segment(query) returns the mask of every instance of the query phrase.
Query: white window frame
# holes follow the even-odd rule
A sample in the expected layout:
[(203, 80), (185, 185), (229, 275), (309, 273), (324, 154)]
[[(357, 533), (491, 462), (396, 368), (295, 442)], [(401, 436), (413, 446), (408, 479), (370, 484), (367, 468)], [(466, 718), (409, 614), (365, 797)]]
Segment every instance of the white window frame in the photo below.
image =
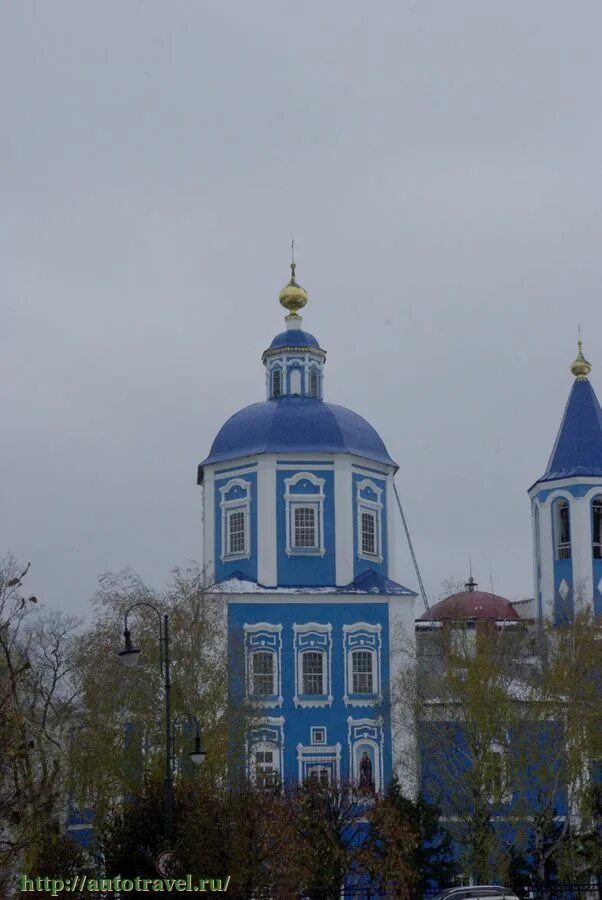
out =
[[(382, 629), (380, 623), (374, 624), (361, 622), (343, 626), (344, 670), (345, 687), (344, 700), (345, 704), (351, 706), (373, 706), (382, 702), (382, 674), (381, 670), (382, 662)], [(355, 650), (370, 651), (372, 655), (373, 692), (369, 694), (353, 694), (353, 654)]]
[[(363, 696), (372, 697), (376, 692), (374, 689), (376, 682), (376, 675), (375, 671), (376, 667), (375, 650), (372, 648), (359, 647), (361, 648), (353, 648), (350, 652), (351, 694), (358, 696)], [(368, 691), (355, 691), (354, 686), (356, 676), (366, 675), (369, 676), (372, 690)], [(357, 673), (355, 671), (354, 663), (356, 658), (359, 654), (363, 654), (370, 662), (370, 671)]]
[[(256, 648), (250, 652), (249, 657), (250, 668), (249, 673), (249, 696), (256, 699), (262, 699), (275, 696), (276, 692), (277, 660), (276, 654), (272, 649)], [(254, 690), (256, 677), (269, 677), (269, 673), (258, 673), (254, 671), (255, 659), (261, 654), (272, 659), (271, 687), (270, 691), (259, 693)]]
[[(326, 552), (324, 541), (324, 489), (325, 479), (320, 478), (309, 472), (298, 472), (294, 475), (285, 479), (285, 492), (286, 544), (285, 551), (288, 556), (324, 556)], [(312, 547), (295, 547), (294, 542), (294, 509), (299, 508), (310, 508), (315, 508), (315, 516), (316, 544)], [(317, 489), (312, 493), (297, 493), (294, 489), (301, 480), (307, 480)]]
[[(245, 692), (247, 700), (250, 704), (260, 707), (281, 707), (283, 702), (282, 689), (282, 625), (263, 622), (251, 624), (245, 623), (243, 627), (244, 634), (245, 668)], [(274, 664), (273, 683), (274, 693), (270, 695), (256, 695), (252, 693), (252, 661), (254, 652), (272, 652), (274, 656)]]
[[(553, 501), (554, 545), (554, 560), (572, 560), (572, 528), (571, 503), (566, 497), (560, 496)], [(569, 540), (564, 542), (560, 542), (561, 532), (561, 510), (565, 505), (567, 509), (568, 527), (568, 532)]]
[(252, 784), (256, 785), (256, 752), (273, 752), (274, 769), (281, 784), (282, 780), (284, 757), (284, 717), (269, 717), (259, 721), (248, 734), (247, 755), (246, 763), (249, 778)]
[[(372, 479), (365, 478), (357, 482), (356, 489), (357, 524), (357, 554), (358, 558), (380, 563), (383, 561), (382, 540), (382, 516), (383, 504), (382, 499), (383, 489), (377, 486)], [(375, 525), (375, 553), (370, 553), (363, 550), (362, 516), (364, 512), (369, 513), (374, 517)], [(377, 499), (371, 500), (362, 497), (362, 492), (367, 489), (374, 493)]]
[[(312, 552), (316, 550), (318, 546), (318, 530), (317, 511), (316, 504), (310, 503), (306, 504), (296, 503), (291, 504), (291, 516), (292, 520), (291, 525), (292, 549), (296, 552), (308, 551)], [(313, 529), (314, 541), (310, 544), (297, 542), (298, 534), (298, 529), (309, 528), (309, 525), (297, 525), (297, 513), (302, 512), (310, 512), (312, 521), (311, 528)]]
[[(221, 520), (221, 551), (220, 558), (222, 562), (234, 560), (249, 559), (251, 555), (250, 522), (251, 496), (251, 483), (241, 478), (232, 478), (226, 484), (219, 488), (221, 498), (220, 502)], [(243, 551), (232, 553), (230, 549), (230, 535), (229, 526), (231, 514), (237, 512), (242, 512), (244, 516), (244, 547)], [(246, 492), (244, 497), (237, 497), (230, 500), (225, 499), (233, 487), (240, 487)]]
[[(301, 624), (293, 624), (295, 662), (295, 694), (293, 700), (295, 706), (308, 708), (331, 706), (333, 702), (332, 685), (332, 625), (310, 622)], [(323, 669), (323, 693), (319, 695), (303, 695), (303, 657), (305, 652), (317, 652), (322, 652), (324, 658)]]
[[(327, 671), (327, 655), (326, 651), (320, 648), (307, 648), (299, 653), (299, 657), (301, 669), (300, 675), (303, 695), (320, 699), (326, 694)], [(321, 670), (319, 673), (313, 673), (309, 674), (304, 671), (304, 663), (309, 654), (313, 654), (320, 660)], [(320, 677), (322, 690), (317, 693), (305, 691), (306, 683), (306, 677)]]
[[(278, 362), (271, 366), (269, 370), (269, 399), (282, 397), (285, 393), (284, 388), (284, 368), (281, 362)], [(275, 393), (274, 388), (274, 380), (276, 371), (280, 376), (280, 383), (279, 387), (280, 389), (278, 394)]]
[[(598, 493), (591, 500), (591, 518), (592, 540), (592, 555), (593, 559), (602, 559), (602, 520), (602, 494)], [(596, 510), (600, 509), (599, 518), (600, 530), (597, 536), (596, 533)], [(595, 540), (596, 535), (599, 541), (595, 542)]]
[(331, 778), (330, 783), (335, 783), (339, 781), (340, 777), (341, 749), (341, 745), (338, 741), (335, 745), (308, 745), (297, 744), (298, 781), (301, 785), (306, 779), (311, 768), (320, 767), (329, 768), (331, 772)]
[[(320, 369), (318, 364), (312, 363), (307, 368), (307, 397), (314, 399), (320, 399)], [(312, 392), (312, 379), (315, 375), (315, 393)]]
[(508, 750), (506, 745), (494, 739), (490, 744), (487, 753), (497, 755), (499, 759), (501, 784), (500, 785), (500, 794), (497, 798), (493, 793), (488, 796), (488, 802), (493, 805), (502, 805), (509, 804), (512, 800), (512, 792), (509, 785), (508, 758)]
[(269, 770), (274, 774), (274, 785), (262, 785), (263, 788), (268, 789), (276, 786), (280, 779), (279, 760), (279, 752), (276, 745), (269, 743), (262, 743), (253, 746), (253, 754), (252, 773), (253, 783), (256, 787), (260, 787), (257, 778), (257, 770), (259, 763), (257, 759), (258, 753), (272, 753), (272, 765)]
[(313, 775), (318, 775), (317, 781), (320, 786), (330, 786), (332, 782), (332, 769), (323, 763), (315, 762), (307, 765), (305, 771), (305, 781), (311, 781)]

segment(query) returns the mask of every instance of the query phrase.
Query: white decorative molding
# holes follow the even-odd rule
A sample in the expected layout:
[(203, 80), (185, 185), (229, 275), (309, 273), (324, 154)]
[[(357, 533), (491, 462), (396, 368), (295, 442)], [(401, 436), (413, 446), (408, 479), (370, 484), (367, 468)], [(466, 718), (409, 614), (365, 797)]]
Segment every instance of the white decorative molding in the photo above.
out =
[[(219, 489), (221, 497), (220, 503), (221, 517), (221, 551), (220, 558), (222, 562), (243, 559), (249, 559), (251, 555), (251, 531), (250, 524), (251, 496), (251, 483), (239, 477), (234, 477)], [(244, 512), (244, 550), (236, 553), (228, 552), (229, 530), (229, 516), (235, 512)], [(232, 489), (238, 487), (245, 492), (245, 497), (237, 497), (227, 500), (226, 496)]]
[[(244, 639), (246, 694), (248, 702), (257, 707), (281, 707), (283, 702), (282, 689), (282, 625), (263, 622), (243, 625)], [(253, 653), (263, 651), (273, 653), (275, 661), (273, 680), (276, 690), (274, 694), (261, 698), (252, 694), (251, 689), (251, 662)]]
[(284, 726), (285, 720), (283, 716), (277, 717), (267, 717), (254, 724), (247, 735), (247, 770), (251, 782), (255, 785), (255, 769), (254, 762), (256, 751), (270, 751), (276, 754), (278, 776), (282, 778), (284, 767)]
[(303, 783), (311, 770), (320, 767), (328, 769), (332, 773), (331, 781), (338, 782), (340, 778), (341, 745), (338, 741), (335, 745), (309, 745), (297, 744), (298, 777), (299, 783)]
[[(382, 628), (380, 623), (374, 624), (362, 622), (351, 624), (344, 624), (343, 629), (344, 675), (345, 694), (343, 699), (346, 705), (353, 706), (366, 706), (375, 705), (382, 702), (381, 658), (382, 642), (381, 632)], [(351, 689), (353, 685), (352, 656), (354, 650), (362, 650), (369, 651), (372, 655), (372, 662), (373, 692), (369, 694), (353, 694)]]
[[(383, 507), (382, 498), (383, 490), (371, 478), (364, 478), (356, 484), (356, 511), (357, 533), (357, 558), (373, 561), (380, 564), (383, 560), (382, 548), (383, 544), (382, 535), (382, 511)], [(364, 552), (362, 544), (362, 512), (373, 514), (375, 525), (375, 553)], [(375, 501), (362, 497), (362, 491), (368, 490), (377, 496)]]
[[(322, 747), (327, 745), (327, 730), (325, 726), (310, 726), (310, 739), (312, 746), (317, 746)], [(321, 740), (317, 740), (315, 734), (318, 731), (323, 733), (325, 739)]]
[[(325, 479), (319, 478), (312, 473), (303, 471), (285, 479), (286, 538), (285, 552), (289, 555), (309, 556), (314, 555), (324, 556), (326, 551), (324, 540), (324, 489)], [(315, 517), (316, 543), (314, 547), (297, 547), (293, 546), (294, 522), (294, 509), (300, 507), (312, 507), (315, 511)], [(309, 493), (295, 493), (294, 489), (301, 480), (309, 481), (317, 490)]]
[[(332, 687), (332, 625), (311, 622), (300, 624), (293, 624), (294, 648), (295, 694), (293, 700), (295, 706), (305, 708), (315, 708), (331, 706), (333, 702)], [(325, 658), (323, 672), (325, 693), (321, 695), (303, 695), (302, 691), (303, 679), (303, 655), (304, 651), (314, 651), (321, 652)]]

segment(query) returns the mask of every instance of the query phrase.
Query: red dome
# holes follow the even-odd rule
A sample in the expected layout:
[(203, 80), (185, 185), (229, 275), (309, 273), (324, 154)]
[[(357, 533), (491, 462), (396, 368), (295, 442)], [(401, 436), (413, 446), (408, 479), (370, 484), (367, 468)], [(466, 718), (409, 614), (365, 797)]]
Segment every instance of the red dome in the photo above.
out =
[(445, 619), (455, 620), (468, 619), (518, 620), (520, 617), (509, 601), (504, 598), (491, 593), (475, 590), (468, 590), (448, 596), (437, 603), (427, 612), (421, 617), (421, 621), (439, 621)]

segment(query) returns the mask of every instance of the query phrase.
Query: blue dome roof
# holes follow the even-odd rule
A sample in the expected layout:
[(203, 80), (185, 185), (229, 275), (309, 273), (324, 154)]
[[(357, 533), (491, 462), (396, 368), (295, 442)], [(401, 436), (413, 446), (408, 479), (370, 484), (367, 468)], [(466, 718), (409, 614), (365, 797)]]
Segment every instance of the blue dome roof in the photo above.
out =
[(319, 341), (310, 333), (300, 329), (290, 329), (282, 332), (277, 335), (270, 344), (270, 350), (287, 346), (298, 347), (312, 347), (320, 349)]
[(396, 463), (389, 456), (383, 442), (373, 427), (359, 415), (344, 407), (311, 398), (283, 397), (253, 404), (237, 412), (224, 424), (214, 441), (209, 455), (202, 465), (263, 453), (309, 452), (348, 453), (397, 467)]

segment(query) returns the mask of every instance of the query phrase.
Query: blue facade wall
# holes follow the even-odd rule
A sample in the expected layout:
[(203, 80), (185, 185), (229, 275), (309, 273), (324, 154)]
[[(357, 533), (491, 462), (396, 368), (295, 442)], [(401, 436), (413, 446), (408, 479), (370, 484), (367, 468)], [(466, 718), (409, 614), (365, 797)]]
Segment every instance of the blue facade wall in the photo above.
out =
[[(362, 473), (354, 472), (352, 478), (353, 539), (354, 554), (354, 578), (368, 569), (372, 569), (386, 577), (388, 573), (387, 511), (386, 498), (386, 480), (372, 473)], [(375, 559), (360, 558), (360, 537), (358, 523), (358, 484), (366, 479), (370, 479), (381, 491), (380, 500), (382, 507), (380, 514), (380, 526), (382, 557), (382, 562), (378, 563)], [(369, 489), (362, 491), (362, 497), (369, 500), (377, 498)]]
[[(243, 475), (237, 475), (237, 468), (215, 475), (215, 575), (216, 581), (226, 580), (236, 571), (242, 572), (252, 580), (256, 580), (258, 575), (257, 543), (257, 472), (247, 472)], [(250, 552), (248, 558), (237, 557), (230, 560), (222, 559), (224, 549), (222, 543), (222, 511), (220, 506), (221, 498), (220, 488), (225, 486), (231, 480), (238, 477), (250, 484), (249, 546)], [(234, 490), (227, 496), (234, 499), (240, 491)]]
[[(389, 720), (388, 688), (390, 679), (389, 664), (389, 607), (387, 602), (339, 604), (326, 601), (322, 603), (301, 604), (297, 603), (268, 604), (235, 602), (228, 605), (228, 623), (231, 675), (230, 682), (230, 701), (235, 706), (239, 706), (245, 698), (245, 676), (244, 667), (245, 625), (265, 622), (281, 627), (282, 703), (259, 708), (258, 713), (263, 717), (283, 717), (284, 761), (284, 778), (297, 781), (298, 772), (297, 745), (311, 745), (311, 726), (326, 727), (328, 747), (340, 742), (341, 748), (341, 774), (344, 779), (349, 776), (349, 731), (347, 719), (376, 719), (382, 715), (383, 773), (385, 783), (391, 779), (391, 738)], [(307, 623), (331, 625), (332, 682), (331, 686), (332, 702), (329, 706), (307, 708), (295, 705), (295, 635), (293, 626)], [(344, 655), (344, 626), (362, 622), (380, 627), (381, 702), (352, 705), (345, 702)]]
[[(297, 474), (292, 470), (284, 470), (276, 472), (277, 512), (277, 581), (279, 586), (287, 587), (320, 586), (332, 586), (336, 583), (335, 566), (335, 525), (334, 502), (334, 475), (333, 471), (313, 470), (309, 466), (305, 466), (298, 471), (310, 473), (320, 480), (324, 480), (323, 523), (325, 552), (323, 556), (316, 554), (287, 554), (286, 549), (287, 524), (286, 520), (287, 510), (285, 498), (286, 486), (285, 481)], [(305, 488), (300, 484), (295, 492), (301, 495), (305, 490), (309, 500), (316, 489), (310, 486)]]
[[(499, 837), (518, 848), (526, 849), (533, 834), (533, 818), (539, 811), (548, 810), (561, 819), (568, 813), (568, 796), (562, 766), (564, 737), (560, 723), (552, 721), (537, 721), (530, 723), (526, 722), (507, 735), (507, 753), (511, 761), (508, 782), (508, 798), (506, 802), (489, 804), (492, 825)], [(423, 722), (419, 725), (419, 752), (422, 796), (440, 809), (444, 823), (456, 840), (456, 849), (460, 854), (465, 838), (466, 821), (461, 821), (473, 810), (472, 785), (470, 781), (471, 754), (465, 727), (461, 722), (451, 721)]]

